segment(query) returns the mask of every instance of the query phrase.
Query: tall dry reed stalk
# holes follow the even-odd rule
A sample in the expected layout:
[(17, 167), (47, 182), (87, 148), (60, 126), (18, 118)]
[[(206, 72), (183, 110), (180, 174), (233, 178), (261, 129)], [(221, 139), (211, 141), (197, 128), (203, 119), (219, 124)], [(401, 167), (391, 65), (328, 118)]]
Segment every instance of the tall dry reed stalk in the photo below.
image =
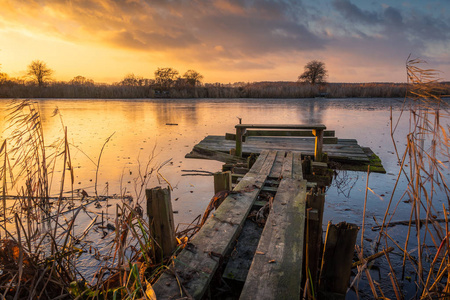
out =
[[(450, 204), (450, 189), (447, 183), (446, 172), (450, 158), (449, 149), (450, 143), (449, 110), (448, 103), (441, 98), (442, 92), (437, 80), (438, 72), (434, 70), (421, 68), (422, 60), (408, 58), (406, 65), (408, 81), (410, 88), (404, 102), (404, 108), (396, 119), (391, 111), (391, 134), (400, 167), (396, 183), (393, 190), (382, 222), (377, 245), (384, 243), (385, 250), (393, 243), (402, 253), (403, 257), (402, 262), (403, 270), (394, 269), (391, 263), (389, 253), (384, 252), (391, 271), (388, 275), (391, 281), (393, 290), (397, 299), (404, 299), (404, 291), (401, 290), (398, 277), (401, 273), (403, 280), (406, 264), (418, 274), (415, 282), (417, 289), (416, 294), (418, 298), (432, 299), (449, 297), (450, 259), (448, 244), (449, 233), (447, 223), (444, 228), (438, 222), (437, 215), (444, 215), (447, 219), (447, 211)], [(396, 241), (390, 234), (388, 230), (389, 225), (396, 215), (398, 204), (403, 201), (410, 203), (410, 217), (406, 235), (403, 241)], [(394, 138), (399, 124), (404, 118), (409, 118), (409, 131), (405, 137), (406, 141), (405, 149), (401, 150), (402, 146), (395, 141), (399, 138)], [(446, 198), (447, 207), (443, 204), (443, 210), (435, 204), (444, 199), (436, 199), (436, 195)], [(398, 191), (399, 183), (403, 179), (407, 183), (405, 191)], [(411, 254), (411, 250), (416, 250), (416, 256)], [(430, 256), (434, 258), (432, 262), (426, 259)], [(396, 198), (398, 203), (393, 203)], [(416, 239), (412, 242), (411, 238)]]
[[(2, 141), (0, 152), (0, 176), (2, 200), (0, 231), (0, 299), (132, 299), (152, 296), (151, 278), (160, 272), (163, 266), (155, 263), (155, 255), (149, 226), (143, 215), (139, 201), (154, 169), (159, 174), (160, 167), (152, 168), (150, 164), (154, 156), (154, 150), (148, 164), (139, 169), (139, 176), (135, 181), (137, 198), (135, 203), (131, 204), (129, 196), (116, 206), (115, 225), (105, 226), (94, 217), (81, 233), (76, 234), (77, 218), (88, 206), (79, 200), (80, 205), (72, 210), (67, 207), (74, 201), (73, 186), (74, 177), (66, 128), (63, 123), (64, 137), (49, 145), (45, 141), (41, 117), (38, 106), (30, 100), (14, 100), (9, 107), (10, 134), (7, 141)], [(114, 229), (109, 250), (101, 252), (84, 241), (88, 236), (91, 229), (100, 225)], [(102, 262), (95, 278), (89, 285), (77, 265), (77, 258), (81, 255), (90, 255), (93, 247), (95, 251), (91, 256)], [(60, 184), (56, 197), (50, 197), (53, 180)], [(72, 191), (70, 199), (63, 197), (67, 180)], [(99, 202), (103, 197), (96, 195), (89, 203)], [(8, 195), (14, 189), (16, 196)], [(97, 170), (100, 164), (100, 153)], [(61, 177), (55, 178), (59, 172)]]

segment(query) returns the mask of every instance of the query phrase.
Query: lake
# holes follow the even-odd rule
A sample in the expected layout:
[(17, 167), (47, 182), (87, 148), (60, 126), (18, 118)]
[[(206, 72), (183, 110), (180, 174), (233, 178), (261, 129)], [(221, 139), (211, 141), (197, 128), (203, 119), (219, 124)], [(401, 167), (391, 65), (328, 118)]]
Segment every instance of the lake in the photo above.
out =
[[(111, 140), (106, 144), (101, 157), (98, 178), (97, 191), (110, 194), (125, 194), (135, 196), (134, 180), (137, 174), (139, 165), (143, 168), (154, 152), (152, 166), (156, 166), (171, 159), (159, 172), (172, 186), (173, 209), (178, 212), (175, 217), (175, 222), (189, 222), (204, 210), (213, 194), (213, 186), (212, 177), (198, 176), (182, 176), (185, 170), (202, 170), (214, 172), (220, 170), (222, 163), (214, 161), (189, 159), (184, 158), (194, 145), (208, 135), (223, 135), (227, 132), (233, 133), (240, 117), (243, 123), (271, 123), (275, 124), (322, 123), (335, 132), (338, 138), (356, 138), (360, 145), (370, 147), (382, 160), (388, 175), (380, 174), (373, 174), (373, 184), (380, 184), (381, 190), (373, 189), (380, 194), (390, 191), (388, 185), (395, 177), (389, 174), (397, 174), (397, 165), (390, 136), (390, 106), (398, 113), (403, 99), (252, 99), (150, 100), (88, 100), (45, 99), (36, 100), (42, 116), (45, 137), (48, 144), (63, 136), (63, 126), (59, 117), (52, 117), (53, 110), (58, 107), (72, 147), (71, 154), (75, 177), (74, 189), (83, 189), (89, 194), (93, 194), (97, 161), (101, 150), (107, 138), (112, 135)], [(341, 212), (345, 214), (349, 200), (345, 197), (345, 202), (337, 201), (334, 205), (335, 213), (325, 218), (337, 222)], [(357, 183), (350, 198), (357, 204), (364, 194)], [(7, 99), (0, 103), (1, 119), (5, 121)], [(154, 174), (149, 187), (166, 184)], [(350, 178), (359, 178), (358, 182), (365, 182), (363, 172), (350, 173)], [(9, 136), (3, 130), (8, 126), (2, 121), (0, 125), (3, 139)], [(329, 194), (340, 198), (339, 192), (330, 189)], [(59, 190), (59, 184), (54, 184), (55, 191)]]
[[(381, 159), (387, 174), (370, 173), (368, 200), (366, 214), (367, 238), (374, 239), (378, 234), (368, 229), (375, 224), (375, 219), (381, 222), (399, 170), (398, 161), (391, 138), (390, 113), (392, 108), (394, 119), (400, 115), (403, 99), (351, 99), (187, 99), (97, 100), (43, 99), (35, 100), (40, 110), (47, 144), (63, 136), (63, 128), (67, 126), (68, 138), (71, 144), (71, 155), (75, 176), (74, 189), (85, 190), (89, 195), (93, 195), (97, 163), (101, 150), (104, 145), (98, 172), (98, 190), (100, 194), (136, 196), (139, 187), (135, 179), (152, 157), (150, 165), (156, 168), (165, 162), (159, 171), (160, 177), (154, 171), (147, 187), (166, 186), (166, 180), (173, 188), (172, 195), (175, 223), (189, 223), (205, 210), (213, 194), (213, 180), (211, 176), (185, 176), (189, 170), (200, 170), (214, 172), (221, 170), (221, 162), (183, 158), (194, 145), (208, 135), (222, 135), (235, 132), (235, 127), (241, 117), (243, 123), (291, 124), (308, 123), (323, 123), (340, 138), (357, 139), (360, 145), (371, 148)], [(329, 220), (336, 224), (344, 220), (361, 226), (366, 182), (366, 172), (340, 172), (332, 185), (327, 191), (324, 216), (324, 227)], [(405, 147), (409, 123), (407, 114), (400, 121), (394, 137), (401, 156)], [(2, 140), (7, 138), (10, 132), (6, 121), (8, 100), (0, 100), (0, 127)], [(409, 220), (410, 204), (400, 202), (395, 219)], [(442, 203), (447, 203), (445, 197), (437, 197), (436, 207), (442, 207)], [(62, 118), (51, 116), (57, 106)], [(399, 190), (404, 191), (405, 181), (401, 179)], [(54, 182), (53, 193), (59, 190), (59, 183)], [(70, 185), (66, 183), (66, 189), (70, 190)], [(109, 143), (104, 142), (112, 135)], [(403, 192), (398, 192), (397, 200)], [(448, 168), (445, 175), (449, 178)]]

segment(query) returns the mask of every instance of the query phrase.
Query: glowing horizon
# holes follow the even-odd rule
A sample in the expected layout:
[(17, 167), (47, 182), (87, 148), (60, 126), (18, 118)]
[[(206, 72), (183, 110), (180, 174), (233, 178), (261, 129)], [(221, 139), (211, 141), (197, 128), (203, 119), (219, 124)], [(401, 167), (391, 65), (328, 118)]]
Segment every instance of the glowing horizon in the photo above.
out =
[(411, 54), (428, 62), (427, 68), (441, 70), (441, 80), (450, 81), (450, 23), (446, 17), (450, 4), (442, 0), (424, 4), (420, 1), (404, 2), (393, 0), (377, 3), (371, 1), (325, 0), (315, 2), (283, 1), (250, 2), (245, 0), (225, 1), (152, 1), (136, 0), (120, 1), (104, 0), (93, 3), (80, 0), (64, 1), (57, 0), (33, 1), (0, 0), (2, 11), (0, 18), (0, 71), (12, 77), (23, 77), (30, 62), (37, 59), (44, 61), (53, 71), (55, 80), (68, 81), (80, 75), (100, 83), (118, 82), (130, 73), (147, 78), (154, 78), (154, 71), (159, 67), (172, 67), (182, 74), (190, 68), (204, 75), (204, 82), (218, 82), (295, 81), (308, 61), (315, 59), (325, 62), (329, 75), (328, 82), (406, 82), (405, 59)]

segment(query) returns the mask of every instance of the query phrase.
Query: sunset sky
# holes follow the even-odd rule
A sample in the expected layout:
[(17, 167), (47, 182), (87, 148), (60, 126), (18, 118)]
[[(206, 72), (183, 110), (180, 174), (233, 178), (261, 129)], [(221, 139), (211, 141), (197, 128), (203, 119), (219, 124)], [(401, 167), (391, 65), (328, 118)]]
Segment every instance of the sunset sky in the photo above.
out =
[(444, 0), (397, 0), (313, 0), (270, 1), (266, 0), (94, 0), (0, 0), (0, 71), (12, 77), (24, 76), (28, 63), (39, 58), (54, 70), (54, 79), (67, 81), (78, 75), (107, 83), (117, 82), (130, 73), (152, 79), (157, 67), (173, 67), (182, 74), (190, 68), (202, 73), (205, 82), (295, 81), (308, 61), (315, 59), (325, 62), (331, 82), (406, 82), (405, 62), (409, 54), (427, 61), (426, 67), (440, 70), (442, 80), (450, 81), (450, 0)]

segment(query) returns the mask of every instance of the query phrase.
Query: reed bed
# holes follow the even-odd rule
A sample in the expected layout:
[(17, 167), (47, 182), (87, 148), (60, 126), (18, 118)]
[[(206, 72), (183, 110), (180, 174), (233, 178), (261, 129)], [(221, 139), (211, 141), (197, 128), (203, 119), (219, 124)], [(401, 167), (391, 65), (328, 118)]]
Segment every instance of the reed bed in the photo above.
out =
[[(162, 262), (155, 257), (155, 248), (147, 218), (143, 214), (142, 203), (145, 197), (145, 188), (152, 175), (165, 180), (159, 171), (167, 162), (157, 165), (154, 161), (154, 150), (145, 163), (139, 165), (134, 183), (135, 198), (123, 195), (116, 198), (99, 195), (96, 188), (95, 196), (90, 196), (83, 190), (73, 190), (74, 177), (66, 128), (61, 120), (64, 136), (53, 143), (45, 141), (39, 109), (32, 100), (13, 100), (9, 108), (10, 137), (1, 143), (0, 154), (1, 203), (0, 222), (0, 299), (150, 299), (154, 296), (151, 284), (171, 258)], [(81, 263), (95, 261), (96, 268), (87, 272)], [(179, 245), (174, 254), (188, 241), (180, 234)], [(105, 214), (101, 208), (113, 205), (112, 212)], [(56, 196), (52, 193), (54, 184), (58, 186)], [(97, 237), (99, 244), (90, 240)], [(60, 113), (55, 109), (55, 117)], [(100, 153), (97, 168), (100, 163)]]
[[(122, 85), (92, 84), (86, 85), (61, 82), (54, 82), (42, 87), (24, 82), (6, 81), (0, 83), (0, 98), (84, 98), (107, 99), (146, 98), (271, 98), (312, 98), (317, 97), (340, 98), (404, 98), (411, 84), (381, 83), (332, 83), (320, 85), (313, 85), (295, 82), (265, 82), (230, 84), (206, 84), (198, 87), (186, 86), (179, 86), (166, 90), (162, 90), (156, 86), (150, 85)], [(439, 83), (441, 96), (450, 96), (450, 83)]]

